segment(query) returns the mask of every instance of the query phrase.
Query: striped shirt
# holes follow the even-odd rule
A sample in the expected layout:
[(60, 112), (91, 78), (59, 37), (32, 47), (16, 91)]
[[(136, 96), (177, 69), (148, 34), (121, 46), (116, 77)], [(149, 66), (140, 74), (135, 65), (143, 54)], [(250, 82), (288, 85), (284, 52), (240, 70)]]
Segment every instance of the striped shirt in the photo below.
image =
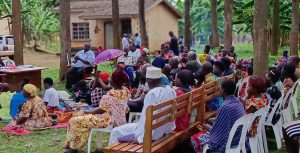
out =
[(285, 130), (288, 136), (288, 137), (292, 138), (290, 137), (299, 137), (300, 135), (300, 120), (296, 121), (295, 121), (284, 124), (283, 127)]
[[(218, 113), (214, 124), (211, 130), (210, 135), (209, 147), (211, 152), (225, 152), (226, 146), (230, 131), (233, 125), (236, 121), (236, 120), (245, 115), (244, 107), (242, 103), (234, 96), (229, 96), (224, 102), (218, 111)], [(238, 144), (241, 131), (240, 127), (238, 131), (235, 135), (232, 145), (234, 146)]]

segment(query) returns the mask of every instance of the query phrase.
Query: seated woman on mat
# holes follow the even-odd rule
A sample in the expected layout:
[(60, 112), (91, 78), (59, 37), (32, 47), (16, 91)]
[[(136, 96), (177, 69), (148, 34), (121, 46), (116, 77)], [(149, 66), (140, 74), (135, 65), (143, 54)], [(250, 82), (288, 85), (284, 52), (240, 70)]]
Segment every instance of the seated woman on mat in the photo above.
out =
[(112, 124), (119, 126), (126, 123), (126, 112), (128, 109), (127, 102), (130, 97), (130, 93), (128, 89), (122, 85), (126, 84), (129, 81), (128, 76), (124, 73), (122, 69), (118, 69), (117, 71), (113, 72), (110, 80), (110, 84), (113, 88), (105, 95), (104, 95), (100, 101), (99, 108), (93, 111), (83, 112), (78, 112), (84, 115), (71, 118), (69, 122), (69, 127), (67, 133), (65, 147), (65, 152), (71, 152), (75, 150), (83, 147), (87, 142), (89, 133), (92, 128), (104, 128)]
[(36, 130), (46, 128), (51, 126), (52, 124), (48, 115), (44, 101), (38, 96), (37, 95), (37, 87), (31, 84), (28, 84), (24, 86), (24, 97), (28, 98), (28, 101), (23, 104), (22, 108), (18, 117), (9, 124), (9, 126), (12, 126), (19, 125), (27, 129), (32, 130)]

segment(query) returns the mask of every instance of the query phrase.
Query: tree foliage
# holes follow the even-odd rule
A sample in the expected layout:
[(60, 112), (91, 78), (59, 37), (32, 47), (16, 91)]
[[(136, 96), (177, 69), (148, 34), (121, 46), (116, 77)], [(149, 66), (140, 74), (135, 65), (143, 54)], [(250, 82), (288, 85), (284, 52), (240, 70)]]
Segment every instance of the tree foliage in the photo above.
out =
[[(208, 39), (210, 34), (211, 28), (210, 17), (211, 13), (211, 9), (210, 0), (195, 0), (191, 8), (191, 12), (192, 32), (194, 37), (200, 39), (202, 43), (208, 43)], [(254, 0), (233, 0), (233, 25), (234, 23), (233, 32), (236, 33), (247, 33), (252, 34), (253, 26)], [(292, 5), (291, 0), (285, 1), (287, 0), (280, 0), (280, 19), (279, 17), (280, 25), (280, 32), (281, 36), (288, 36), (290, 32), (292, 19), (291, 20), (292, 9), (291, 11)], [(218, 31), (222, 41), (224, 34), (223, 26), (224, 28), (224, 0), (218, 0)], [(268, 25), (270, 31), (272, 31), (272, 22), (273, 14), (273, 0), (269, 0), (268, 17)], [(184, 9), (182, 0), (168, 0), (177, 5), (175, 5), (179, 12), (183, 13), (183, 9)], [(183, 32), (183, 20), (179, 20), (179, 33)]]
[[(51, 35), (56, 34), (59, 32), (59, 19), (58, 14), (53, 11), (53, 8), (59, 5), (59, 4), (58, 0), (23, 0), (22, 2), (21, 0), (22, 6), (21, 14), (22, 16), (23, 31), (27, 41), (34, 40), (36, 41), (40, 39), (46, 39), (50, 37)], [(0, 19), (3, 18), (8, 18), (10, 21), (12, 18), (12, 13), (11, 0), (0, 0)]]

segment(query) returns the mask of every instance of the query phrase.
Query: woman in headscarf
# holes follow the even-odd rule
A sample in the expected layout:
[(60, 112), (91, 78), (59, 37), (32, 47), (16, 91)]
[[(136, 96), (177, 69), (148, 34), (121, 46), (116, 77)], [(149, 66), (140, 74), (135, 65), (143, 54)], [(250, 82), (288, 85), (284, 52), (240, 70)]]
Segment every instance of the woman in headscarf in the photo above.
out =
[(268, 103), (268, 100), (265, 94), (266, 90), (266, 80), (264, 77), (260, 76), (251, 76), (249, 79), (247, 93), (248, 91), (248, 96), (246, 99), (245, 106), (246, 110), (245, 108), (247, 114), (256, 112), (258, 110), (261, 108), (265, 107)]
[(65, 152), (71, 152), (75, 150), (83, 147), (86, 143), (88, 139), (89, 133), (92, 128), (104, 128), (112, 124), (116, 127), (122, 125), (126, 123), (126, 112), (128, 109), (127, 102), (130, 97), (130, 91), (124, 86), (128, 81), (128, 76), (122, 71), (124, 70), (120, 68), (113, 72), (110, 81), (110, 86), (114, 89), (112, 89), (105, 95), (104, 95), (100, 101), (99, 108), (93, 111), (83, 112), (78, 112), (81, 116), (74, 117), (70, 119), (69, 123), (69, 127), (67, 133)]
[[(245, 102), (245, 108), (246, 114), (247, 114), (253, 113), (260, 109), (268, 105), (269, 102), (267, 97), (265, 93), (266, 91), (266, 80), (264, 77), (260, 76), (256, 76), (254, 75), (249, 78), (248, 88), (247, 93), (248, 91), (248, 96)], [(254, 122), (252, 124), (250, 131), (249, 130), (250, 136), (255, 136), (257, 133), (257, 127), (259, 120), (257, 117)]]
[(19, 125), (27, 129), (32, 130), (40, 129), (50, 127), (52, 124), (47, 112), (46, 106), (43, 100), (37, 94), (37, 87), (31, 84), (28, 84), (23, 87), (24, 95), (25, 98), (28, 98), (28, 101), (25, 102), (22, 107), (19, 115), (16, 119), (9, 124), (11, 126)]

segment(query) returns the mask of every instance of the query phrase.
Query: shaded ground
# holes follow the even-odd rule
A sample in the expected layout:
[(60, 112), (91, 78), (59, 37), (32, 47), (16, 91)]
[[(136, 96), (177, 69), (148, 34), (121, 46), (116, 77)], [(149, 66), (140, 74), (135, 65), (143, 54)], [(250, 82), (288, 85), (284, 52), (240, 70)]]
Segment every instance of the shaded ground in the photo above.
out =
[(58, 69), (60, 60), (59, 56), (53, 54), (49, 54), (40, 52), (33, 51), (32, 49), (24, 48), (24, 63), (27, 64), (36, 66), (45, 67), (51, 68)]

